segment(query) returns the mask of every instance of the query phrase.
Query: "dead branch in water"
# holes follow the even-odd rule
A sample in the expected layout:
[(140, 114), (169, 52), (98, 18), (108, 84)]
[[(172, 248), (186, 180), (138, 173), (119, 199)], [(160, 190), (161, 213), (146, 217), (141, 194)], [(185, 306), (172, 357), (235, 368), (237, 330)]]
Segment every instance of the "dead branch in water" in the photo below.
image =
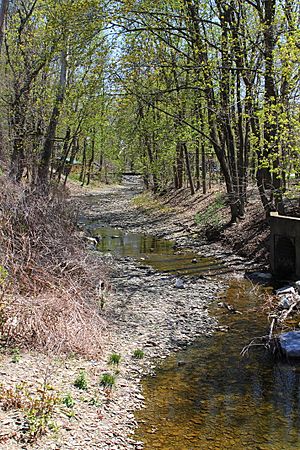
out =
[(251, 342), (244, 347), (240, 353), (242, 357), (248, 356), (250, 349), (254, 347), (263, 347), (267, 349), (269, 349), (269, 347), (268, 336), (263, 336), (261, 337), (257, 337), (251, 340)]

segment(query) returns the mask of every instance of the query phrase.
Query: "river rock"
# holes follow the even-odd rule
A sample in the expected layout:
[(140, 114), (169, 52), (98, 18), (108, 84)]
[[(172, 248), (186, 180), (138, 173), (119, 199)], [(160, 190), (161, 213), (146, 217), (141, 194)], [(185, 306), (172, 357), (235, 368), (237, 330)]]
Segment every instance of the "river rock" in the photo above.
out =
[(293, 284), (295, 284), (295, 287), (298, 293), (300, 294), (300, 280), (298, 281), (297, 281)]
[(184, 284), (182, 279), (180, 278), (176, 278), (175, 283), (175, 288), (180, 289), (184, 289)]
[(257, 278), (262, 280), (266, 280), (267, 281), (272, 279), (272, 274), (267, 272), (255, 272), (251, 274), (253, 278)]
[(296, 293), (296, 292), (294, 288), (295, 287), (290, 286), (287, 286), (280, 288), (276, 290), (276, 295), (282, 296), (281, 295), (291, 294), (295, 295)]
[(300, 331), (289, 331), (291, 332), (282, 333), (279, 337), (279, 341), (281, 349), (286, 356), (292, 358), (300, 358)]

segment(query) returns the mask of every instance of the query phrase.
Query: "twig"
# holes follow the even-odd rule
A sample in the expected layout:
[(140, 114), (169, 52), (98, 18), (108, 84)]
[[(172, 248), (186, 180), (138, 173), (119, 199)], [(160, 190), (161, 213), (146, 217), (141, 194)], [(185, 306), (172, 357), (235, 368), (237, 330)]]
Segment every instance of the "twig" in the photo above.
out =
[(273, 332), (273, 331), (275, 324), (277, 320), (277, 318), (275, 315), (272, 319), (271, 326), (270, 325), (270, 330), (268, 338), (268, 339), (269, 344), (272, 338)]

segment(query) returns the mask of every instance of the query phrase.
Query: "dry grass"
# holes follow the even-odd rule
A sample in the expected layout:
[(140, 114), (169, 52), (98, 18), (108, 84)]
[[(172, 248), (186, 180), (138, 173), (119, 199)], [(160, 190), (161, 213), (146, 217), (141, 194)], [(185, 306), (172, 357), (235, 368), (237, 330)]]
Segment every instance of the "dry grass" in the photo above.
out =
[(105, 322), (100, 318), (98, 304), (92, 304), (84, 299), (63, 292), (60, 296), (49, 293), (38, 296), (23, 297), (15, 296), (8, 303), (5, 312), (7, 318), (1, 328), (1, 333), (7, 346), (38, 350), (58, 354), (75, 354), (93, 358), (101, 354), (105, 333)]
[(76, 214), (62, 191), (52, 192), (51, 196), (43, 199), (34, 192), (28, 192), (22, 187), (14, 184), (4, 177), (0, 177), (0, 262), (2, 269), (0, 276), (2, 283), (2, 301), (0, 298), (0, 328), (1, 340), (8, 345), (61, 353), (75, 353), (90, 357), (99, 354), (103, 340), (104, 322), (101, 317), (99, 303), (105, 274), (98, 256), (87, 253), (75, 230)]

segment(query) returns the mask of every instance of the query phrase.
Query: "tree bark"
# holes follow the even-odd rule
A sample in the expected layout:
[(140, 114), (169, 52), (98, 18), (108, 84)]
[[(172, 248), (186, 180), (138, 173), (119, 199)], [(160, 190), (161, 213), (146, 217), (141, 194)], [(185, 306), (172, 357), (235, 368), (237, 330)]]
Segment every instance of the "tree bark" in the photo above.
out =
[[(282, 212), (282, 200), (280, 164), (280, 151), (278, 143), (277, 134), (278, 113), (276, 109), (278, 95), (276, 90), (274, 53), (275, 49), (275, 37), (274, 24), (276, 8), (276, 0), (266, 0), (264, 14), (264, 48), (265, 70), (265, 91), (264, 95), (265, 103), (265, 114), (267, 114), (264, 124), (264, 157), (269, 160), (269, 165), (272, 170), (272, 175), (270, 169), (264, 172), (265, 183), (271, 182), (270, 187), (272, 191), (272, 197), (274, 197), (275, 205), (276, 209)], [(270, 162), (272, 158), (273, 163)]]
[(183, 174), (184, 162), (183, 160), (184, 156), (182, 144), (179, 142), (177, 142), (176, 147), (176, 185), (177, 189), (181, 189), (183, 186)]
[(46, 190), (49, 183), (49, 171), (52, 153), (53, 153), (54, 143), (56, 134), (56, 130), (60, 113), (60, 109), (64, 99), (66, 86), (67, 76), (67, 56), (65, 51), (61, 51), (61, 60), (60, 77), (59, 86), (55, 102), (47, 130), (44, 144), (40, 160), (38, 171), (38, 183), (42, 188)]
[(93, 135), (91, 143), (91, 154), (90, 158), (88, 162), (87, 177), (87, 185), (91, 184), (90, 183), (92, 167), (94, 161), (95, 155), (95, 131), (93, 131)]
[(79, 178), (80, 183), (81, 181), (81, 186), (83, 186), (85, 181), (86, 167), (86, 158), (87, 142), (86, 138), (84, 139), (83, 148), (82, 163), (81, 170)]
[(195, 194), (195, 190), (193, 180), (191, 169), (190, 165), (189, 156), (186, 143), (182, 143), (182, 145), (184, 153), (186, 165), (187, 174), (189, 183), (189, 186), (191, 191), (191, 195), (193, 195)]
[(64, 183), (64, 187), (66, 185), (68, 177), (72, 169), (75, 158), (79, 150), (79, 146), (78, 137), (74, 137), (72, 143), (70, 158), (70, 160), (66, 167)]
[(70, 142), (71, 131), (70, 127), (68, 127), (65, 136), (64, 141), (62, 154), (59, 162), (57, 168), (56, 174), (58, 183), (60, 183), (61, 177), (65, 167), (66, 161), (67, 160), (70, 149)]
[[(0, 12), (0, 58), (1, 56), (1, 52), (4, 35), (4, 28), (5, 20), (7, 13), (9, 2), (9, 0), (3, 0), (1, 1)], [(3, 127), (2, 122), (1, 120), (0, 127), (0, 158), (2, 157), (4, 148), (3, 145)]]

